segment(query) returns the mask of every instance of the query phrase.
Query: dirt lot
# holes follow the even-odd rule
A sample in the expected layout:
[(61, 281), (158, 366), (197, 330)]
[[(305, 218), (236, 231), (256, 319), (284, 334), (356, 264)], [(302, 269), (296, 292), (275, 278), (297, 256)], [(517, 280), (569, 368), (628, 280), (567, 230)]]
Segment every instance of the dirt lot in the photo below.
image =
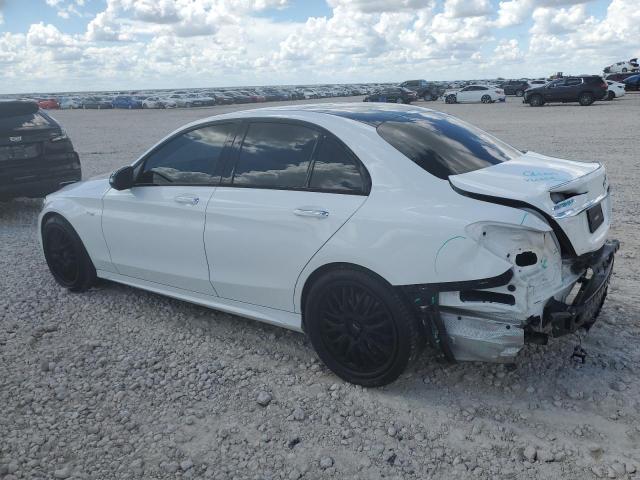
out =
[[(0, 478), (206, 478), (225, 479), (406, 478), (561, 479), (640, 478), (640, 397), (639, 298), (640, 284), (638, 207), (640, 94), (587, 107), (556, 105), (533, 109), (510, 97), (506, 104), (472, 105), (419, 104), (454, 113), (522, 149), (570, 159), (605, 162), (612, 186), (615, 222), (610, 236), (622, 241), (608, 300), (596, 325), (582, 343), (589, 355), (584, 366), (569, 359), (578, 338), (571, 337), (523, 349), (515, 369), (486, 364), (445, 364), (427, 350), (414, 369), (388, 388), (367, 390), (341, 382), (319, 363), (305, 336), (107, 282), (84, 294), (70, 294), (56, 285), (38, 251), (36, 234), (38, 200), (18, 200), (0, 205)], [(86, 178), (131, 162), (166, 133), (187, 122), (240, 106), (166, 111), (55, 111), (79, 150)]]

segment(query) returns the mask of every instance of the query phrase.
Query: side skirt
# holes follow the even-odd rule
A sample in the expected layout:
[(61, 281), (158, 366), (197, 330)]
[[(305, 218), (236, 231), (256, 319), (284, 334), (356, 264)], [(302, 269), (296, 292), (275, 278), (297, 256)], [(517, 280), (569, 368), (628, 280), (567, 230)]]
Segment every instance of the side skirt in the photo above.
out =
[(204, 294), (181, 289), (149, 281), (97, 269), (97, 277), (170, 297), (228, 313), (286, 328), (298, 332), (302, 332), (301, 323), (301, 314), (279, 310), (224, 298), (211, 296)]

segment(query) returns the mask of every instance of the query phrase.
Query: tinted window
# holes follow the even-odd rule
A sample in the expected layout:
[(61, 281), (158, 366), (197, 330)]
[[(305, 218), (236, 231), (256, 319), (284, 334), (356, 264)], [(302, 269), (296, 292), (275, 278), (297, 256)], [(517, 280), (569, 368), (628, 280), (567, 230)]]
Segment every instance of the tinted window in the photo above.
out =
[(231, 124), (223, 124), (196, 129), (179, 136), (167, 142), (149, 156), (138, 179), (138, 183), (160, 185), (184, 184), (193, 185), (206, 185), (217, 184), (216, 167), (220, 158), (227, 136), (235, 127)]
[(582, 80), (578, 78), (569, 78), (568, 80), (567, 78), (566, 85), (569, 86), (573, 86), (578, 85), (582, 83)]
[(45, 117), (37, 113), (32, 114), (28, 114), (9, 116), (0, 116), (0, 132), (24, 129), (51, 128), (52, 126)]
[(355, 160), (351, 154), (335, 139), (330, 137), (325, 137), (319, 146), (316, 155), (312, 174), (310, 182), (310, 187), (314, 189), (333, 190), (339, 191), (360, 192), (364, 190), (361, 176)]
[(272, 123), (252, 123), (249, 127), (244, 139), (234, 172), (233, 181), (235, 185), (281, 188), (305, 188), (312, 153), (319, 135), (316, 131), (299, 125)]
[(446, 179), (451, 175), (461, 174), (483, 168), (519, 157), (522, 153), (485, 132), (454, 117), (442, 115), (437, 117), (431, 116), (414, 117), (405, 122), (390, 121), (382, 123), (376, 130), (386, 141), (425, 170), (439, 178)]

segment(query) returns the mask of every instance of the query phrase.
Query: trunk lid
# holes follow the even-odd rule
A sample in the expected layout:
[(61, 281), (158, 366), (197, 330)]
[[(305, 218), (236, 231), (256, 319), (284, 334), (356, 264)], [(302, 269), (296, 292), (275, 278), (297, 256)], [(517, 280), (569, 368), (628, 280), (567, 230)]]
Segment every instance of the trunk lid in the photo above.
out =
[[(604, 244), (610, 223), (610, 203), (608, 195), (609, 191), (605, 168), (597, 163), (587, 163), (563, 160), (531, 152), (528, 152), (521, 157), (485, 168), (462, 174), (449, 176), (449, 181), (457, 190), (471, 194), (481, 195), (485, 200), (509, 204), (521, 208), (531, 207), (544, 215), (554, 229), (560, 228), (571, 244), (575, 254), (579, 255), (596, 250)], [(601, 225), (599, 219), (589, 218), (597, 215), (597, 205), (601, 205), (603, 218)], [(562, 234), (556, 230), (556, 234), (561, 241)]]

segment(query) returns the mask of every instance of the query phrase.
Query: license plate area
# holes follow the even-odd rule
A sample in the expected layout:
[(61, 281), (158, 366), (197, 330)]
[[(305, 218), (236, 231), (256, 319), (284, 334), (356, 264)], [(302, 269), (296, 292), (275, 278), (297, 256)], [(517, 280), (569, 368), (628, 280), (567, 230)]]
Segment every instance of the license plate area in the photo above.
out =
[(602, 224), (604, 220), (604, 216), (601, 203), (600, 203), (592, 207), (587, 210), (587, 217), (588, 221), (589, 229), (591, 233), (595, 232)]
[(24, 160), (33, 158), (38, 157), (40, 153), (39, 144), (28, 144), (26, 145), (18, 145), (0, 146), (0, 161)]

